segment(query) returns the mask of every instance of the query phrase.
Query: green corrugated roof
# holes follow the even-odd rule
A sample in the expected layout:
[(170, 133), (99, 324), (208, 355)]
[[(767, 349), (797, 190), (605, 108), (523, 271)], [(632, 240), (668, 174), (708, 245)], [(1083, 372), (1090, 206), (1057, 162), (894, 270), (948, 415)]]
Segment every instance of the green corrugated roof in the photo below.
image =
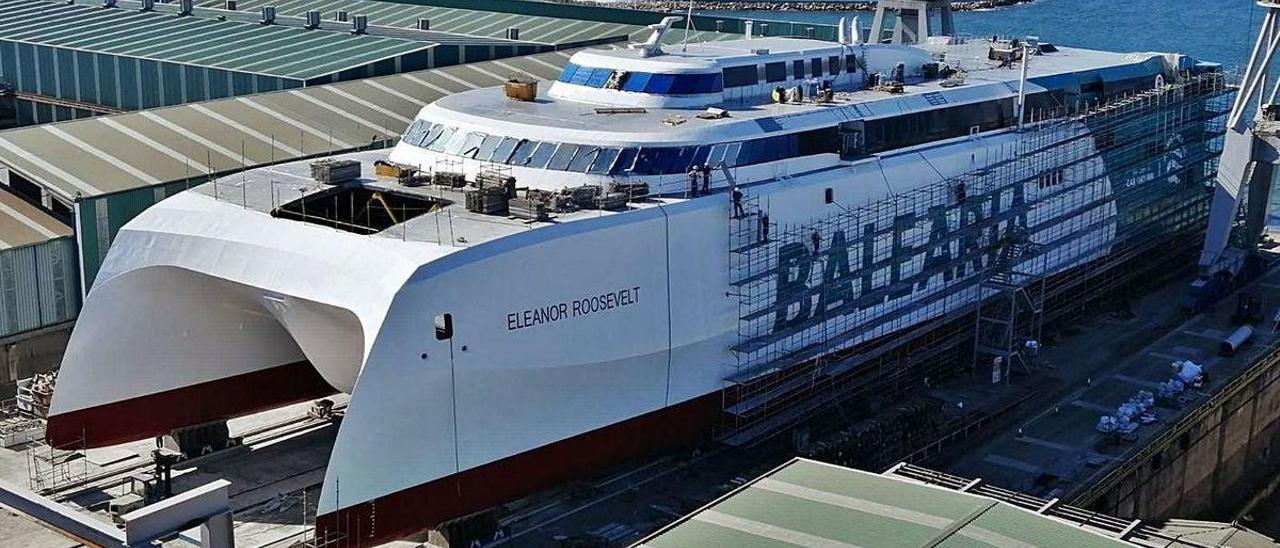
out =
[(0, 40), (29, 43), (110, 54), (303, 80), (322, 76), (431, 48), (434, 44), (419, 41), (269, 25), (217, 21), (213, 19), (116, 8), (99, 8), (38, 0), (0, 0)]
[(822, 546), (831, 547), (858, 546), (882, 548), (938, 546), (949, 547), (992, 546), (1024, 547), (1039, 546), (1068, 546), (1080, 548), (1108, 548), (1132, 544), (992, 499), (922, 484), (901, 478), (878, 475), (798, 458), (644, 540), (639, 546), (657, 548), (734, 546), (741, 547)]
[[(324, 19), (332, 19), (335, 12), (341, 10), (366, 15), (371, 25), (414, 28), (419, 18), (429, 18), (431, 30), (497, 38), (505, 37), (506, 28), (519, 28), (519, 40), (561, 45), (590, 42), (623, 37), (638, 39), (649, 35), (644, 26), (574, 19), (485, 11), (483, 2), (476, 2), (476, 9), (466, 9), (416, 5), (368, 0), (239, 0), (237, 8), (241, 11), (256, 11), (262, 6), (275, 6), (279, 15), (303, 16), (308, 10), (319, 10)], [(731, 34), (696, 31), (690, 35), (691, 41), (718, 40), (739, 37)], [(222, 8), (226, 0), (198, 0), (198, 5), (210, 8)], [(670, 34), (683, 38), (683, 32)]]

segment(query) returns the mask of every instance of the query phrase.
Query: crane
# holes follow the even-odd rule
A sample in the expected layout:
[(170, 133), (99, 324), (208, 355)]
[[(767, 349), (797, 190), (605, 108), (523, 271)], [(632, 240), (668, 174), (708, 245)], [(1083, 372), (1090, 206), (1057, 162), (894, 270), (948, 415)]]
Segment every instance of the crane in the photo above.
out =
[[(1276, 102), (1280, 91), (1280, 79), (1271, 76), (1272, 63), (1280, 44), (1280, 0), (1257, 0), (1257, 5), (1265, 10), (1265, 16), (1243, 75), (1240, 90), (1228, 116), (1223, 151), (1214, 188), (1204, 246), (1198, 264), (1206, 277), (1226, 271), (1234, 273), (1257, 246), (1265, 227), (1268, 201), (1280, 161), (1280, 105)], [(1233, 246), (1232, 234), (1236, 229), (1238, 220), (1243, 220), (1243, 225)], [(1257, 107), (1251, 118), (1246, 116), (1253, 107)]]

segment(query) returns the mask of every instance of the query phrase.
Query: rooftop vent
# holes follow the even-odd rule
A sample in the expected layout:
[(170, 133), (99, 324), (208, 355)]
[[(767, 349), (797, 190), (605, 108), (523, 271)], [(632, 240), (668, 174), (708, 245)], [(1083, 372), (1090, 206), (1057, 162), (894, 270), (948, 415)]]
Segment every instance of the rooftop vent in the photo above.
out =
[(334, 16), (334, 21), (344, 22), (348, 21), (349, 17), (347, 10), (336, 10)]
[(179, 4), (178, 15), (183, 16), (188, 16), (192, 15), (193, 11), (193, 0), (179, 0)]
[(422, 31), (426, 31), (430, 30), (430, 19), (426, 18), (418, 18), (417, 23), (417, 29)]
[(309, 29), (316, 29), (321, 27), (321, 13), (317, 10), (308, 10), (306, 13), (306, 23), (305, 27)]
[(155, 0), (142, 0), (140, 7), (140, 11), (153, 11), (154, 9)]
[(112, 8), (116, 7), (117, 3), (116, 0), (103, 0), (103, 7), (106, 8)]
[(225, 0), (224, 5), (224, 9), (230, 11), (237, 11), (238, 7), (236, 0)]
[(269, 25), (275, 24), (276, 20), (276, 10), (275, 6), (262, 6), (261, 13), (260, 24)]
[(365, 34), (367, 31), (367, 15), (355, 15), (352, 20), (352, 34)]
[(506, 29), (506, 38), (509, 40), (519, 40), (519, 28), (515, 27), (511, 27)]

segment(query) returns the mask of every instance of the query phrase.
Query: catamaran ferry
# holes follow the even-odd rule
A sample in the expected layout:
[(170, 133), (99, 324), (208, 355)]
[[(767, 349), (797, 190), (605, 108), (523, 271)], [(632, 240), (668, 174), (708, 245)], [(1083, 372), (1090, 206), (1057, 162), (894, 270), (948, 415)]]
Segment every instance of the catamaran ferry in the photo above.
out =
[(372, 545), (433, 527), (626, 459), (706, 437), (727, 414), (741, 414), (764, 394), (725, 397), (727, 387), (770, 377), (824, 355), (857, 356), (860, 349), (969, 309), (1019, 278), (1050, 278), (1114, 257), (1132, 257), (1132, 242), (1202, 231), (1219, 148), (1221, 109), (1231, 91), (1216, 66), (1176, 54), (1121, 54), (1060, 47), (1037, 40), (930, 38), (919, 44), (863, 43), (847, 28), (838, 42), (775, 37), (661, 46), (668, 20), (643, 45), (577, 51), (554, 83), (514, 79), (507, 86), (456, 93), (425, 106), (394, 149), (259, 169), (182, 192), (148, 209), (120, 231), (89, 294), (64, 357), (46, 433), (55, 446), (107, 446), (340, 392), (352, 394), (325, 477), (317, 527), (340, 545)]

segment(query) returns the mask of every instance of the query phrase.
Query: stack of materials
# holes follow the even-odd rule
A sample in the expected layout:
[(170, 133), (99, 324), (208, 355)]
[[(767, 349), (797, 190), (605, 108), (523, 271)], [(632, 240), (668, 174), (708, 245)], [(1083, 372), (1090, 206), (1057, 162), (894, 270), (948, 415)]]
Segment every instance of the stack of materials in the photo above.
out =
[(311, 174), (314, 180), (323, 183), (333, 185), (358, 180), (361, 174), (361, 164), (354, 160), (343, 160), (323, 159), (311, 163)]

